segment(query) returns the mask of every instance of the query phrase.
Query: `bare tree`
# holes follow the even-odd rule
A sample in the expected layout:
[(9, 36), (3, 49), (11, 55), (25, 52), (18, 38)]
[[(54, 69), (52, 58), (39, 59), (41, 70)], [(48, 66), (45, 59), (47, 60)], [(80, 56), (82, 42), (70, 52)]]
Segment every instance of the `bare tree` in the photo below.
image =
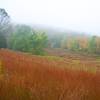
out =
[(6, 48), (7, 46), (7, 37), (9, 32), (10, 18), (8, 14), (5, 10), (5, 9), (0, 8), (0, 48)]

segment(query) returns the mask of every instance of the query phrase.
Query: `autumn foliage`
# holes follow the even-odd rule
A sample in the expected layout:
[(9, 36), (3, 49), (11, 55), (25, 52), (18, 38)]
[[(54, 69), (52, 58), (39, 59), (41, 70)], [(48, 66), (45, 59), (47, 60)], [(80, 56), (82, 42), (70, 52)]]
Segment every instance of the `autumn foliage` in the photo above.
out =
[[(81, 57), (78, 58), (80, 59), (75, 59), (75, 57), (71, 57), (69, 56), (63, 59), (62, 57), (62, 59), (56, 58), (58, 59), (48, 57), (44, 57), (21, 53), (22, 52), (14, 52), (9, 50), (5, 50), (4, 49), (0, 50), (0, 61), (2, 61), (2, 65), (4, 70), (2, 77), (0, 77), (0, 100), (100, 100), (100, 72), (99, 70), (100, 62), (96, 62), (96, 60), (92, 59), (85, 60)], [(97, 68), (95, 71), (89, 72), (89, 70), (88, 67), (92, 67)], [(78, 68), (84, 68), (81, 66), (85, 66), (83, 67), (88, 69), (88, 70), (78, 70)]]

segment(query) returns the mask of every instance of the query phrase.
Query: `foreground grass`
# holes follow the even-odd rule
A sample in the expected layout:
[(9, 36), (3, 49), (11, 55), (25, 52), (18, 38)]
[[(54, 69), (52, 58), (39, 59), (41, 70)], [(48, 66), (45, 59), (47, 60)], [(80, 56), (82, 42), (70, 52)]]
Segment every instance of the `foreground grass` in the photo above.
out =
[[(4, 77), (3, 76), (0, 80), (0, 100), (100, 100), (100, 72), (94, 71), (97, 65), (96, 63), (91, 64), (91, 62), (83, 62), (83, 61), (70, 58), (71, 59), (66, 58), (62, 58), (53, 56), (46, 56), (42, 57), (36, 56), (32, 56), (21, 53), (17, 53), (12, 51), (6, 50), (2, 50), (4, 51), (0, 51), (0, 56), (3, 62), (1, 64), (5, 69), (3, 73)], [(92, 68), (93, 66), (93, 70)]]

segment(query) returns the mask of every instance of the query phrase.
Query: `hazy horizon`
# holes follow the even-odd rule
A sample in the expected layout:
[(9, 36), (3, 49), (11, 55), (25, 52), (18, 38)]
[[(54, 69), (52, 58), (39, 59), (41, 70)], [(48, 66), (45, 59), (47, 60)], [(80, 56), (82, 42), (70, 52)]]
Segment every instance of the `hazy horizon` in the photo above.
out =
[(98, 0), (63, 0), (0, 0), (0, 8), (4, 8), (7, 11), (11, 18), (13, 22), (29, 24), (37, 24), (45, 26), (50, 27), (58, 28), (71, 30), (79, 32), (85, 32), (90, 33), (94, 35), (99, 35), (100, 37), (100, 12), (99, 14), (100, 5), (99, 7), (100, 1)]

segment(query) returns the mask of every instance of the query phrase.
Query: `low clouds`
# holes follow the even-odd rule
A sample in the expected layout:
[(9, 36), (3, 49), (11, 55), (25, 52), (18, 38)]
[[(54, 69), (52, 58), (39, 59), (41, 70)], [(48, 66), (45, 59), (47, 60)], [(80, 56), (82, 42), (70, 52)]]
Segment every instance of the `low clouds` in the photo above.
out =
[(59, 27), (67, 29), (71, 29), (72, 30), (86, 32), (90, 33), (97, 34), (99, 35), (100, 31), (100, 12), (99, 14), (100, 5), (99, 7), (100, 1), (98, 0), (1, 0), (0, 3), (0, 7), (2, 7), (6, 9), (12, 18), (13, 21), (15, 22), (37, 24), (41, 24), (50, 26), (55, 27)]

